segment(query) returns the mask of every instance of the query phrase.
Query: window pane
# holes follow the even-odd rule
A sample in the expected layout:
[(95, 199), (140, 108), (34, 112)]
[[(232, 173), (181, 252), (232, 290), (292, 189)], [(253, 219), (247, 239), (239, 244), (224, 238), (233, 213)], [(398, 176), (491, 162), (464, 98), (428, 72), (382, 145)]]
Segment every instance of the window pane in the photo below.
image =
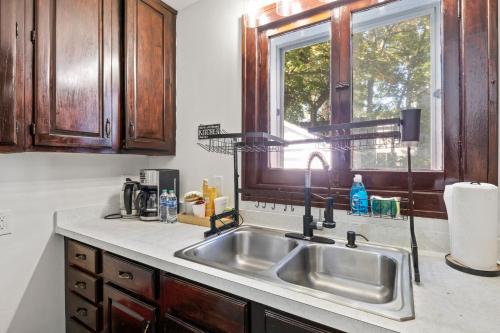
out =
[[(439, 2), (423, 0), (419, 8), (408, 8), (408, 4), (415, 7), (415, 1), (401, 1), (385, 6), (385, 14), (376, 16), (377, 12), (367, 15), (372, 10), (353, 15), (352, 59), (353, 67), (353, 106), (352, 115), (353, 121), (369, 120), (399, 117), (400, 110), (408, 108), (422, 108), (421, 131), (421, 141), (414, 150), (413, 167), (417, 169), (438, 170), (442, 169), (442, 138), (440, 96), (440, 79)], [(352, 169), (395, 169), (406, 168), (406, 148), (389, 148), (383, 149), (375, 149), (352, 153)], [(374, 10), (380, 12), (380, 7)], [(372, 17), (379, 17), (375, 21)]]
[[(274, 68), (277, 79), (275, 84), (270, 86), (276, 90), (271, 92), (271, 100), (276, 95), (276, 112), (271, 112), (271, 126), (275, 134), (287, 140), (298, 140), (315, 138), (315, 136), (307, 132), (308, 128), (330, 123), (330, 41), (329, 24), (327, 23), (311, 27), (276, 38), (272, 44), (271, 56), (279, 57)], [(299, 145), (285, 149), (282, 153), (272, 154), (271, 167), (296, 168), (305, 168), (308, 154), (318, 149), (315, 143), (310, 145)], [(331, 153), (325, 152), (325, 157), (329, 159)]]

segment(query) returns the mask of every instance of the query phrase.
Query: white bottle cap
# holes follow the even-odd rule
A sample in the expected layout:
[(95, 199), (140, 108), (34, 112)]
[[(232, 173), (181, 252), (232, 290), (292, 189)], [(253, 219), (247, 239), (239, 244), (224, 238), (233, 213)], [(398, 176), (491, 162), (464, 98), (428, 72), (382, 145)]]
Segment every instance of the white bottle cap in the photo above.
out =
[(358, 174), (357, 173), (354, 177), (354, 182), (359, 183), (363, 182), (362, 181), (362, 175)]

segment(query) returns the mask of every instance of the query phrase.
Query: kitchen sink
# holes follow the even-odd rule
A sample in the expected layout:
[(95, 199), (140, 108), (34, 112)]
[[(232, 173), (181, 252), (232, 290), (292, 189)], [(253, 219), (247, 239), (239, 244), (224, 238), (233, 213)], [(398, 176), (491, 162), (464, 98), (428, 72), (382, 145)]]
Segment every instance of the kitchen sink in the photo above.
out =
[(331, 247), (319, 245), (311, 245), (304, 247), (278, 270), (277, 274), (279, 278), (287, 282), (315, 290), (336, 295), (363, 302), (375, 304), (383, 304), (388, 303), (394, 299), (397, 273), (397, 261), (378, 253), (363, 251), (353, 251), (349, 248)]
[(282, 233), (277, 233), (255, 228), (241, 228), (223, 236), (201, 244), (184, 252), (184, 255), (196, 261), (204, 263), (210, 263), (214, 266), (219, 266), (227, 268), (249, 272), (264, 271), (269, 269), (289, 254), (292, 250), (298, 246), (298, 242), (294, 240), (288, 239), (283, 237)]
[(174, 256), (194, 262), (237, 274), (268, 282), (276, 286), (284, 288), (322, 299), (401, 321), (414, 318), (414, 311), (412, 285), (410, 269), (410, 257), (408, 252), (396, 248), (360, 243), (357, 248), (347, 248), (343, 240), (337, 240), (334, 245), (312, 243), (305, 241), (286, 238), (284, 232), (271, 229), (249, 226), (245, 226), (206, 240), (177, 252)]

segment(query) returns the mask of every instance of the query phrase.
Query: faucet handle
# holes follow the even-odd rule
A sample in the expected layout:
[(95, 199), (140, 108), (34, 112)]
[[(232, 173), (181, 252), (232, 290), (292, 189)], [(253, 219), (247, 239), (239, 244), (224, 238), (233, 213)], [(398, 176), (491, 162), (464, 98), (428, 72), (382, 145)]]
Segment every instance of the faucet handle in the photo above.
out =
[(324, 226), (324, 223), (320, 221), (313, 221), (311, 224), (314, 229), (317, 230), (323, 230)]

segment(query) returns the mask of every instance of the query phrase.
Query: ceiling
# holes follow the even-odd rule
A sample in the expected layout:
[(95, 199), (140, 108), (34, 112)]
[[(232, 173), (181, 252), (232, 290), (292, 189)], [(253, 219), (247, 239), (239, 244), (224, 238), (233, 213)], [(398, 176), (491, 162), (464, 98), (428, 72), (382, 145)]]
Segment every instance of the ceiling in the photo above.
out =
[(196, 2), (201, 1), (199, 0), (161, 0), (165, 3), (169, 5), (175, 9), (179, 11), (187, 7)]
[[(200, 0), (161, 0), (166, 3), (175, 9), (179, 11), (197, 2), (202, 1)], [(254, 1), (258, 8), (259, 7), (275, 2), (277, 0), (245, 0), (248, 1)]]

